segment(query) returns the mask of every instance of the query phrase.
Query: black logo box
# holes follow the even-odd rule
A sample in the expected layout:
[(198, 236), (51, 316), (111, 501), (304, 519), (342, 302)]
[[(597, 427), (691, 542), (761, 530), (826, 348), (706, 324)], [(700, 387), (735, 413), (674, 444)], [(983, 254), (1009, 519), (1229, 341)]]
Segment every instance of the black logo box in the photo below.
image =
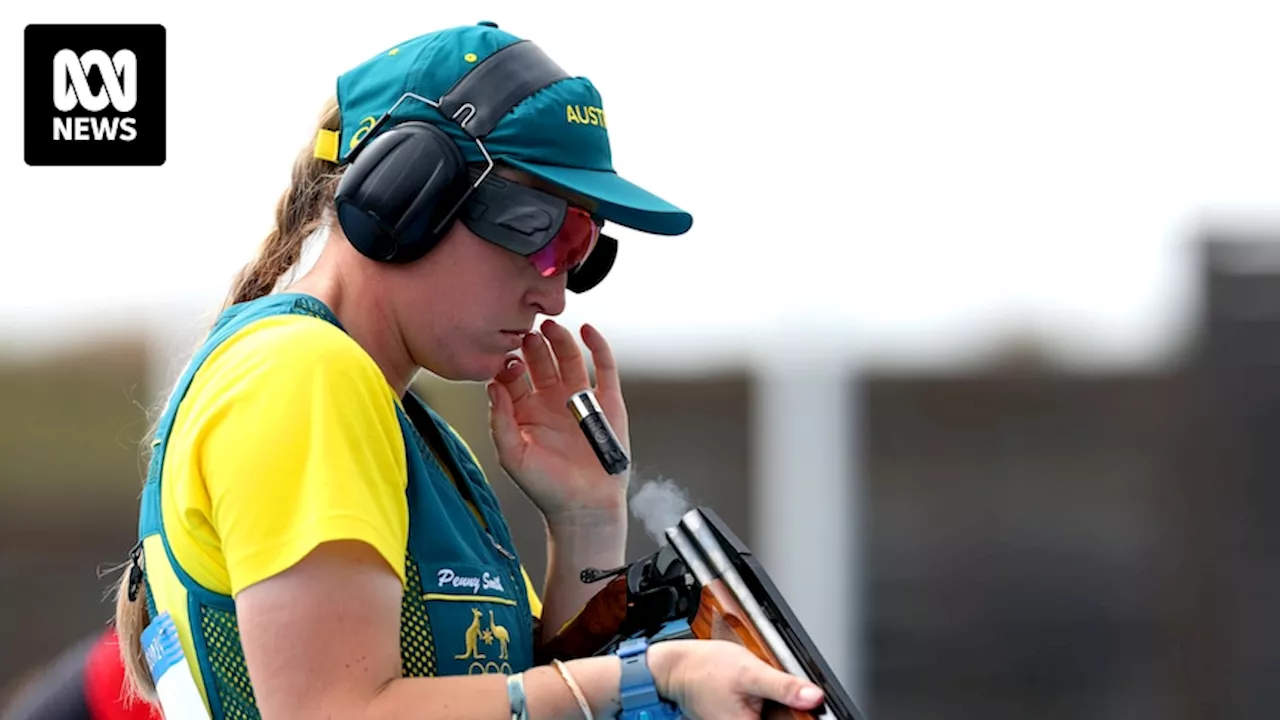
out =
[[(167, 146), (166, 127), (167, 118), (166, 31), (160, 24), (135, 24), (69, 25), (34, 24), (26, 26), (24, 39), (24, 147), (26, 164), (34, 166), (159, 166), (165, 163)], [(78, 107), (63, 114), (54, 104), (54, 57), (65, 48), (79, 55), (92, 50), (100, 50), (110, 57), (123, 48), (132, 51), (136, 57), (137, 103), (128, 113), (121, 113), (109, 104), (97, 113)], [(88, 122), (105, 123), (118, 122), (131, 117), (136, 136), (131, 139), (54, 140), (55, 119), (92, 118)], [(103, 79), (98, 69), (91, 67), (86, 69), (90, 92), (103, 92)]]

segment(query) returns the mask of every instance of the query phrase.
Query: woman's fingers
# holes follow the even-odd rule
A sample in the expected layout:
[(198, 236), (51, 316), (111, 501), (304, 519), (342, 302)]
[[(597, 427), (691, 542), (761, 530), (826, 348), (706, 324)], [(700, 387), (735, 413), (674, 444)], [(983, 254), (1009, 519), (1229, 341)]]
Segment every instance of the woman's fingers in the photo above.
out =
[(749, 671), (744, 673), (745, 691), (752, 696), (773, 701), (796, 709), (807, 710), (815, 707), (823, 700), (823, 694), (820, 688), (812, 682), (761, 663), (752, 665)]
[[(506, 385), (500, 382), (493, 382), (488, 385), (487, 390), (490, 402), (490, 427), (495, 446), (504, 464), (508, 462), (517, 462), (520, 453), (521, 435), (514, 411), (513, 402)], [(526, 385), (522, 372), (516, 382), (521, 385)]]
[(574, 392), (590, 387), (590, 380), (582, 351), (569, 329), (549, 319), (542, 324), (542, 331), (551, 348), (558, 363), (559, 377), (568, 392)]
[(611, 348), (604, 336), (593, 326), (589, 324), (583, 324), (581, 332), (583, 340), (592, 354), (592, 359), (595, 367), (597, 389), (602, 393), (621, 394), (620, 378), (616, 361)]
[(495, 376), (494, 380), (506, 390), (512, 402), (518, 403), (533, 391), (526, 370), (526, 364), (517, 356), (512, 355), (508, 359), (504, 369)]
[[(584, 352), (569, 329), (549, 319), (541, 325), (541, 332), (531, 332), (524, 339), (521, 356), (511, 356), (505, 368), (494, 377), (495, 381), (506, 390), (513, 407), (522, 407), (538, 394), (551, 393), (545, 399), (561, 411), (571, 392), (593, 387)], [(595, 390), (611, 422), (626, 443), (626, 419), (622, 399), (618, 369), (611, 347), (600, 332), (591, 325), (582, 325), (581, 336), (591, 354), (596, 376)], [(562, 393), (564, 397), (551, 397)]]
[(523, 347), (523, 353), (535, 391), (554, 386), (560, 382), (560, 374), (550, 348), (541, 332), (530, 332), (525, 337)]

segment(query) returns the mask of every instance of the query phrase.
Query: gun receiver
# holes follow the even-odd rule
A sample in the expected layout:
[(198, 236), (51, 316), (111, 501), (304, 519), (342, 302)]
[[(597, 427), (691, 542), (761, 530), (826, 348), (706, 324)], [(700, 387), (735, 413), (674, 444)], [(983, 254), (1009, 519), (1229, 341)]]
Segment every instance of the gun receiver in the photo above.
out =
[(764, 716), (822, 720), (865, 720), (761, 564), (741, 540), (709, 508), (697, 508), (686, 512), (678, 523), (665, 532), (667, 544), (651, 554), (610, 572), (583, 571), (584, 583), (616, 575), (558, 635), (539, 651), (544, 660), (610, 653), (626, 638), (642, 636), (654, 641), (684, 637), (727, 640), (738, 643), (770, 665), (808, 679), (824, 689), (824, 704), (810, 713), (777, 706), (766, 706)]

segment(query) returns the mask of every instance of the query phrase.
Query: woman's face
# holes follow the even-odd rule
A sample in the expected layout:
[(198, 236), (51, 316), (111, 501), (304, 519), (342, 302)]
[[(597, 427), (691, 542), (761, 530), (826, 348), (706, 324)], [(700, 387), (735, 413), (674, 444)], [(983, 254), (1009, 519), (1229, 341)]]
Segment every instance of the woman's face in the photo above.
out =
[[(395, 274), (391, 289), (395, 312), (408, 352), (416, 364), (446, 379), (486, 381), (502, 370), (508, 358), (521, 347), (523, 335), (533, 329), (538, 315), (557, 316), (565, 309), (567, 274), (543, 277), (526, 258), (478, 237), (457, 221), (443, 239), (426, 256)], [(564, 197), (562, 193), (514, 170), (498, 169), (504, 177)]]

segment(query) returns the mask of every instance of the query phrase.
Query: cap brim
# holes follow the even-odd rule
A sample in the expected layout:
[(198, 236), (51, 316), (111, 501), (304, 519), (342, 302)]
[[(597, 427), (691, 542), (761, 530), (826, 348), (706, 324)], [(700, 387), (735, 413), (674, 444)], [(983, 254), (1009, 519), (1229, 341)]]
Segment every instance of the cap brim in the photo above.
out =
[(612, 172), (544, 165), (503, 158), (504, 162), (597, 202), (599, 206), (596, 213), (607, 221), (648, 233), (663, 235), (679, 235), (688, 231), (692, 224), (692, 215)]

